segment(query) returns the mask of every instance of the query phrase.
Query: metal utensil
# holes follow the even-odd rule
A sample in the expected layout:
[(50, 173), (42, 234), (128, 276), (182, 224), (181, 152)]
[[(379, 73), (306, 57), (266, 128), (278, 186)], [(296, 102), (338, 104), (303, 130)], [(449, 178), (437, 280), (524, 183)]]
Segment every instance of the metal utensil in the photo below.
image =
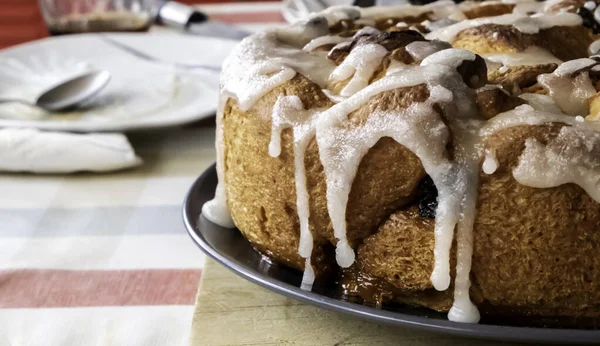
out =
[(57, 111), (75, 107), (90, 99), (106, 86), (111, 77), (109, 72), (105, 71), (94, 71), (62, 82), (45, 91), (33, 102), (21, 99), (4, 99), (0, 98), (0, 103), (20, 103), (39, 107), (49, 111)]
[(174, 1), (167, 1), (160, 6), (156, 17), (157, 23), (167, 26), (195, 35), (236, 40), (241, 40), (252, 33), (242, 29), (233, 25), (212, 20), (204, 13), (193, 7)]
[(112, 46), (132, 55), (136, 57), (147, 61), (170, 66), (181, 69), (193, 70), (194, 69), (202, 69), (214, 72), (219, 72), (222, 68), (219, 66), (208, 65), (202, 64), (190, 64), (171, 62), (162, 60), (158, 58), (152, 56), (108, 36), (100, 33), (100, 36), (104, 41)]

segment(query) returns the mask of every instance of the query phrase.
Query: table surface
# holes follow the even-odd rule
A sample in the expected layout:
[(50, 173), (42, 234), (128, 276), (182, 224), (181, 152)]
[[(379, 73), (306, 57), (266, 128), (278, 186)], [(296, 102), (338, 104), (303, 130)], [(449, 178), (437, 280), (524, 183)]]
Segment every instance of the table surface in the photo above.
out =
[[(185, 127), (127, 134), (135, 150), (145, 163), (136, 169), (106, 174), (39, 175), (21, 174), (0, 174), (0, 346), (77, 345), (187, 345), (196, 294), (205, 257), (186, 234), (181, 217), (181, 203), (192, 182), (214, 161), (214, 117), (200, 123)], [(200, 5), (201, 9), (213, 17), (255, 30), (280, 23), (279, 3), (233, 3)]]
[(308, 346), (369, 346), (374, 345), (387, 346), (482, 345), (480, 346), (507, 345), (503, 343), (487, 341), (463, 339), (409, 329), (376, 325), (312, 306), (269, 291), (237, 276), (212, 260), (208, 259), (205, 265), (197, 299), (190, 338), (192, 346), (208, 345), (213, 346), (285, 345)]

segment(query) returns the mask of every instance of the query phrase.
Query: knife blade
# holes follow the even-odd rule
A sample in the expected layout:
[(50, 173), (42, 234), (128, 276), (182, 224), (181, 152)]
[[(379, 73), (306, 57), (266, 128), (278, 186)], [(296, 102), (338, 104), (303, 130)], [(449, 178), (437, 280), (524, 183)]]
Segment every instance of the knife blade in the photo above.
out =
[(157, 23), (177, 29), (195, 35), (240, 40), (252, 33), (232, 25), (212, 20), (204, 13), (190, 6), (174, 1), (167, 1), (158, 8), (156, 19)]

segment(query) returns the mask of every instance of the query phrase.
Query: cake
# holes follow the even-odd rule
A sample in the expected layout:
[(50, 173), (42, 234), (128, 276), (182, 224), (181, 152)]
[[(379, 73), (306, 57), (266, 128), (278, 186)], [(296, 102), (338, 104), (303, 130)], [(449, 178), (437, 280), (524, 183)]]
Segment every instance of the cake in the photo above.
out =
[(314, 283), (337, 283), (345, 295), (376, 306), (401, 303), (447, 312), (451, 321), (477, 323), (481, 316), (528, 320), (537, 317), (583, 328), (594, 327), (600, 315), (600, 127), (600, 62), (596, 3), (570, 0), (542, 2), (507, 0), (459, 3), (440, 1), (425, 5), (363, 8), (344, 6), (332, 7), (295, 24), (254, 34), (241, 42), (223, 64), (216, 127), (217, 172), (219, 180), (214, 199), (203, 206), (203, 216), (224, 227), (237, 227), (256, 250), (277, 263), (303, 271), (302, 288), (310, 290)]

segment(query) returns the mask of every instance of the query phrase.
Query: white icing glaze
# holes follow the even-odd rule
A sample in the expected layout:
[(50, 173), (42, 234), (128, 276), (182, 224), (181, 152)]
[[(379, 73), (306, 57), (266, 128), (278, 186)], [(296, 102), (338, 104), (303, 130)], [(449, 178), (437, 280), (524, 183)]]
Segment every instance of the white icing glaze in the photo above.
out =
[(469, 20), (465, 20), (453, 25), (439, 29), (424, 36), (428, 39), (437, 39), (448, 42), (452, 42), (458, 33), (469, 28), (475, 27), (486, 24), (511, 25), (521, 32), (528, 34), (536, 34), (541, 30), (556, 26), (571, 26), (582, 25), (582, 18), (576, 14), (570, 13), (552, 13), (550, 14), (543, 14), (533, 17), (517, 14), (509, 14), (493, 17), (486, 17)]
[(561, 64), (561, 60), (557, 58), (547, 50), (536, 46), (531, 46), (521, 52), (513, 53), (493, 53), (479, 54), (485, 59), (494, 63), (498, 63), (507, 66), (532, 66), (552, 63)]
[(330, 80), (334, 82), (339, 81), (343, 81), (352, 77), (340, 93), (341, 96), (351, 96), (368, 85), (370, 79), (389, 51), (382, 46), (374, 43), (368, 43), (355, 46), (341, 64), (331, 73)]
[[(449, 264), (449, 255), (453, 237), (454, 228), (458, 221), (461, 208), (461, 197), (465, 195), (455, 189), (467, 189), (465, 169), (447, 159), (445, 148), (448, 138), (448, 131), (444, 122), (432, 108), (433, 103), (447, 107), (456, 107), (456, 113), (464, 116), (473, 115), (474, 104), (469, 99), (469, 92), (455, 69), (460, 64), (459, 57), (463, 59), (474, 59), (473, 53), (451, 49), (455, 56), (449, 55), (447, 51), (435, 52), (446, 57), (445, 64), (432, 64), (441, 58), (433, 56), (421, 66), (408, 68), (401, 73), (390, 75), (374, 83), (356, 94), (343, 103), (339, 103), (320, 116), (317, 122), (317, 140), (323, 165), (326, 173), (328, 207), (335, 235), (338, 239), (336, 257), (340, 266), (347, 267), (354, 262), (354, 254), (346, 239), (345, 211), (352, 182), (361, 159), (372, 146), (381, 138), (385, 136), (392, 138), (405, 146), (419, 157), (426, 171), (432, 178), (438, 190), (438, 203), (435, 226), (434, 270), (431, 276), (432, 282), (438, 291), (447, 289), (450, 283)], [(376, 112), (370, 115), (364, 126), (347, 128), (342, 125), (348, 114), (357, 109), (374, 95), (387, 90), (416, 85), (426, 83), (430, 89), (430, 98), (426, 103), (414, 104), (397, 114), (386, 112)], [(466, 154), (468, 145), (458, 151), (463, 160), (473, 155)], [(469, 267), (465, 260), (460, 262), (462, 266)], [(455, 130), (460, 133), (461, 128), (456, 125)], [(459, 300), (459, 306), (464, 305), (464, 300)], [(473, 245), (465, 244), (467, 249)]]
[(502, 129), (523, 125), (539, 125), (549, 123), (563, 123), (571, 125), (576, 125), (577, 123), (575, 119), (569, 116), (535, 110), (532, 106), (525, 104), (519, 106), (512, 110), (498, 114), (487, 122), (485, 126), (480, 129), (480, 136), (485, 137), (490, 135)]
[(559, 114), (563, 114), (559, 107), (557, 106), (552, 97), (542, 94), (524, 93), (517, 96), (524, 100), (532, 107), (536, 110), (549, 113)]
[(333, 25), (342, 20), (356, 20), (360, 19), (365, 16), (361, 14), (361, 8), (359, 7), (344, 5), (340, 5), (336, 6), (331, 6), (321, 12), (310, 15), (313, 17), (322, 17), (326, 18), (329, 25)]
[[(473, 227), (477, 213), (476, 209), (479, 181), (478, 172), (479, 174), (478, 166), (474, 160), (470, 160), (466, 165), (464, 187), (464, 197), (461, 202), (462, 206), (460, 214), (460, 218), (457, 225), (457, 262), (453, 304), (448, 313), (448, 318), (450, 321), (466, 323), (478, 323), (480, 319), (480, 312), (470, 299), (470, 295), (469, 291), (471, 284), (470, 279), (470, 275), (472, 263), (473, 245)], [(469, 149), (473, 150), (476, 146), (472, 145)]]
[(348, 44), (355, 38), (365, 35), (376, 35), (382, 32), (370, 26), (366, 26), (356, 32), (353, 36), (349, 37), (343, 37), (336, 35), (329, 35), (317, 37), (313, 39), (303, 47), (303, 50), (309, 52), (315, 49), (324, 45), (332, 44), (336, 45), (335, 47), (341, 48), (340, 43)]
[(458, 68), (464, 61), (474, 61), (477, 56), (473, 53), (464, 49), (457, 49), (453, 48), (439, 51), (434, 54), (428, 56), (421, 61), (421, 66), (438, 65), (444, 65), (450, 67), (454, 69)]
[(565, 126), (561, 128), (558, 136), (545, 145), (532, 138), (526, 140), (525, 147), (519, 158), (519, 162), (513, 171), (513, 176), (520, 184), (537, 188), (547, 188), (554, 187), (569, 183), (575, 183), (585, 190), (587, 194), (600, 204), (600, 132), (589, 130), (582, 127)]
[(535, 1), (526, 1), (518, 2), (514, 8), (513, 9), (512, 13), (517, 14), (523, 15), (527, 15), (531, 13), (539, 13), (544, 11), (544, 2), (537, 1), (533, 0)]
[(583, 59), (571, 60), (560, 65), (553, 73), (539, 75), (537, 79), (540, 84), (547, 90), (549, 95), (553, 98), (562, 111), (570, 115), (580, 115), (589, 113), (588, 99), (596, 94), (596, 91), (589, 76), (588, 72), (581, 72), (574, 77), (572, 75), (576, 72), (585, 70), (598, 63), (594, 60), (585, 58)]
[(405, 48), (406, 52), (416, 61), (419, 62), (432, 54), (445, 49), (451, 48), (452, 47), (446, 42), (435, 40), (432, 41), (415, 41), (408, 44)]
[(591, 11), (595, 10), (597, 6), (595, 2), (593, 1), (588, 1), (584, 3), (584, 7), (589, 10)]
[[(448, 0), (424, 6), (407, 5), (385, 8), (333, 7), (319, 14), (312, 15), (306, 23), (256, 34), (244, 39), (225, 62), (221, 81), (223, 91), (217, 116), (217, 168), (219, 179), (215, 199), (203, 206), (203, 214), (213, 221), (225, 224), (231, 219), (226, 206), (224, 173), (222, 113), (227, 97), (234, 97), (242, 109), (247, 110), (262, 96), (300, 73), (322, 87), (331, 81), (350, 80), (338, 97), (323, 90), (337, 104), (326, 111), (306, 110), (297, 96), (281, 96), (273, 108), (273, 122), (269, 155), (276, 157), (281, 153), (281, 131), (285, 128), (293, 128), (295, 177), (300, 234), (299, 254), (306, 259), (302, 287), (309, 290), (315, 280), (310, 258), (313, 244), (309, 226), (309, 204), (304, 163), (305, 151), (310, 139), (315, 135), (326, 177), (328, 210), (336, 239), (336, 260), (341, 267), (348, 267), (353, 263), (355, 254), (348, 241), (346, 233), (346, 208), (352, 183), (362, 158), (382, 137), (390, 137), (417, 155), (439, 191), (435, 221), (434, 269), (430, 278), (436, 290), (446, 290), (450, 284), (450, 251), (455, 227), (457, 234), (457, 265), (453, 306), (448, 315), (450, 320), (464, 322), (478, 322), (479, 314), (469, 297), (471, 261), (473, 246), (472, 228), (475, 221), (480, 153), (478, 149), (480, 139), (500, 129), (525, 124), (539, 124), (551, 122), (581, 123), (571, 117), (545, 112), (556, 111), (556, 105), (542, 95), (521, 97), (531, 103), (498, 115), (483, 126), (483, 121), (478, 120), (472, 90), (465, 86), (456, 69), (465, 60), (473, 61), (476, 55), (466, 50), (452, 49), (441, 43), (410, 43), (405, 50), (422, 66), (411, 66), (392, 61), (385, 77), (368, 86), (369, 80), (388, 52), (383, 46), (372, 43), (358, 44), (338, 67), (322, 55), (310, 52), (323, 44), (347, 45), (351, 39), (328, 35), (327, 24), (333, 24), (341, 19), (368, 20), (384, 16), (389, 17), (415, 16), (430, 11), (432, 20), (444, 18), (465, 19), (457, 6)], [(580, 16), (568, 13), (528, 16), (517, 14), (469, 20), (436, 30), (426, 37), (451, 41), (457, 33), (467, 28), (489, 23), (514, 26), (520, 31), (531, 34), (556, 25), (567, 26), (581, 24)], [(426, 84), (431, 94), (427, 101), (410, 105), (406, 109), (385, 111), (374, 110), (359, 127), (347, 116), (384, 91)], [(598, 176), (599, 164), (592, 160), (590, 154), (577, 156), (577, 164), (585, 169), (580, 176), (563, 174), (543, 179), (548, 186), (563, 181), (575, 182), (597, 192), (599, 186), (588, 177)], [(558, 150), (550, 143), (540, 150), (539, 143), (529, 143), (530, 152), (524, 151), (522, 169), (516, 173), (525, 181), (540, 173), (543, 167), (564, 163), (551, 161), (532, 164), (529, 156)], [(491, 56), (492, 61), (510, 66), (559, 60), (532, 47), (516, 56)], [(564, 79), (587, 63), (579, 62), (557, 69), (553, 76)], [(493, 153), (487, 152), (483, 164), (484, 173), (491, 174), (497, 169), (498, 164)], [(446, 150), (451, 131), (454, 138), (454, 162), (448, 158)], [(454, 116), (443, 119), (433, 105)], [(586, 81), (578, 81), (574, 87), (579, 92)], [(565, 134), (565, 139), (578, 140), (577, 136)], [(372, 34), (371, 29), (362, 29), (363, 34)], [(567, 157), (558, 155), (559, 161)]]
[(309, 291), (313, 290), (312, 289), (313, 284), (315, 280), (315, 275), (314, 270), (311, 263), (311, 259), (307, 258), (305, 262), (305, 268), (302, 279), (301, 284), (301, 289)]
[(322, 92), (332, 101), (336, 103), (344, 101), (347, 98), (342, 96), (333, 94), (332, 92), (327, 89), (322, 89)]
[(489, 175), (494, 173), (497, 169), (499, 164), (495, 155), (495, 151), (488, 149), (485, 152), (485, 156), (484, 160), (482, 164), (482, 169), (484, 173)]
[(216, 138), (215, 142), (216, 154), (216, 167), (218, 179), (218, 183), (215, 192), (215, 197), (211, 200), (205, 203), (202, 208), (202, 214), (209, 220), (223, 227), (230, 228), (234, 228), (235, 226), (226, 202), (226, 193), (224, 167), (224, 153), (223, 130), (223, 125), (222, 123), (224, 108), (229, 97), (222, 91), (219, 98), (219, 103), (216, 116)]
[(577, 59), (568, 61), (561, 64), (553, 73), (558, 76), (564, 77), (568, 77), (572, 74), (590, 67), (594, 65), (598, 64), (598, 62), (592, 59), (586, 58)]
[(396, 60), (391, 60), (391, 61), (386, 70), (386, 76), (392, 74), (397, 73), (411, 66)]
[(455, 24), (458, 21), (446, 18), (442, 19), (431, 22), (432, 21), (426, 21), (420, 24), (424, 25), (428, 32), (434, 31), (447, 26)]
[(588, 52), (590, 55), (594, 55), (599, 53), (600, 51), (600, 39), (593, 41), (588, 48)]
[[(404, 136), (416, 137), (416, 133), (409, 133), (407, 124), (399, 124), (395, 127), (395, 133), (385, 124), (384, 119), (393, 123), (410, 121), (412, 117), (393, 117), (385, 113), (370, 114), (365, 126), (345, 128), (343, 124), (347, 115), (367, 102), (372, 96), (385, 91), (397, 88), (417, 85), (424, 82), (425, 69), (413, 67), (401, 74), (393, 74), (374, 83), (352, 96), (344, 102), (337, 104), (322, 114), (317, 121), (317, 140), (319, 147), (320, 155), (326, 174), (328, 208), (335, 235), (338, 240), (336, 251), (336, 258), (340, 266), (349, 267), (354, 261), (354, 253), (347, 242), (346, 233), (346, 207), (352, 182), (361, 159), (372, 146), (384, 135), (391, 136), (396, 139), (405, 142)], [(444, 149), (441, 145), (434, 154), (428, 154), (438, 159), (424, 160), (426, 166), (430, 161), (441, 162)], [(411, 107), (413, 113), (428, 113), (422, 111), (423, 105), (416, 104)], [(447, 132), (437, 134), (447, 138)], [(397, 132), (402, 134), (394, 136)]]
[(297, 71), (314, 82), (324, 87), (327, 83), (327, 77), (336, 66), (321, 55), (314, 55), (283, 43), (279, 39), (280, 31), (272, 30), (255, 34), (244, 39), (233, 51), (224, 63), (221, 76), (221, 85), (223, 90), (235, 96), (241, 109), (247, 110), (260, 98), (274, 88), (293, 78)]
[(380, 6), (361, 8), (362, 17), (371, 18), (379, 18), (384, 17), (388, 18), (415, 17), (431, 11), (431, 19), (435, 20), (445, 18), (449, 18), (457, 20), (465, 19), (464, 15), (453, 1), (444, 1), (436, 1), (425, 5), (417, 6), (408, 4), (386, 7)]
[(551, 7), (560, 3), (565, 0), (547, 0), (545, 1), (544, 2), (544, 11), (549, 11)]
[(502, 4), (502, 1), (498, 0), (490, 0), (482, 2), (467, 0), (469, 1), (465, 1), (458, 3), (458, 5), (459, 9), (464, 12), (469, 11), (473, 9), (481, 6), (485, 6)]
[(322, 46), (332, 44), (336, 45), (340, 43), (351, 41), (353, 39), (350, 37), (343, 37), (335, 35), (330, 35), (326, 36), (323, 36), (312, 39), (310, 42), (303, 47), (304, 51), (310, 52)]
[(281, 152), (281, 131), (286, 128), (293, 128), (293, 144), (295, 175), (296, 197), (297, 212), (299, 217), (300, 229), (299, 252), (300, 256), (306, 259), (304, 276), (302, 281), (304, 285), (311, 285), (314, 280), (314, 273), (310, 264), (310, 257), (312, 253), (313, 245), (313, 238), (309, 228), (309, 219), (310, 215), (309, 206), (309, 197), (306, 185), (306, 177), (304, 160), (306, 148), (310, 140), (314, 135), (314, 124), (317, 112), (316, 110), (305, 110), (302, 101), (296, 96), (280, 96), (274, 106), (272, 116), (272, 129), (271, 140), (269, 146), (269, 155), (272, 157), (278, 157)]

